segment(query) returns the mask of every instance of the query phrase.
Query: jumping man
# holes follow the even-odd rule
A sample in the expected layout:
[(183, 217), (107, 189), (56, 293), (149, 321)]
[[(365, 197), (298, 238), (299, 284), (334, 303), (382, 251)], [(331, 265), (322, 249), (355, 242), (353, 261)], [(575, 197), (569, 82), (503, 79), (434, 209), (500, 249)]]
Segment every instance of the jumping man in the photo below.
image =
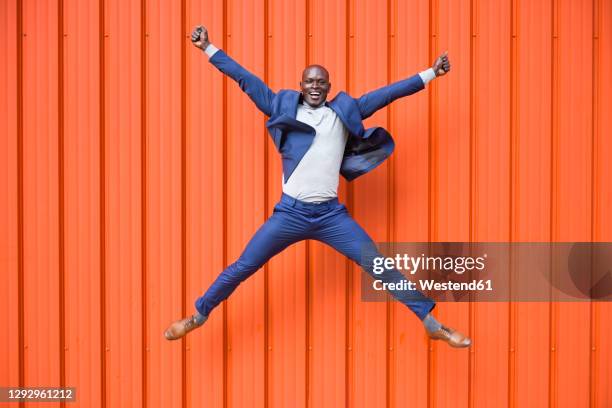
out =
[[(446, 52), (436, 59), (432, 67), (413, 76), (355, 98), (341, 91), (331, 102), (326, 100), (331, 88), (328, 71), (320, 65), (310, 65), (304, 69), (300, 85), (301, 91), (283, 90), (275, 93), (257, 77), (245, 69), (210, 42), (206, 28), (199, 26), (193, 31), (191, 39), (194, 45), (205, 52), (215, 67), (238, 83), (240, 87), (269, 119), (266, 124), (274, 143), (282, 158), (282, 195), (271, 216), (254, 235), (238, 259), (224, 270), (206, 292), (195, 303), (196, 312), (190, 316), (172, 323), (164, 333), (168, 340), (179, 339), (205, 322), (213, 309), (229, 296), (239, 284), (248, 278), (271, 258), (292, 244), (305, 239), (314, 239), (327, 244), (357, 263), (369, 274), (384, 282), (399, 282), (406, 278), (398, 271), (392, 268), (377, 276), (373, 273), (372, 259), (376, 254), (374, 242), (349, 214), (345, 206), (338, 202), (337, 193), (340, 174), (350, 181), (368, 172), (383, 162), (393, 152), (394, 142), (389, 133), (381, 127), (365, 129), (362, 121), (397, 99), (422, 90), (428, 82), (451, 71)], [(443, 340), (453, 347), (468, 347), (472, 343), (468, 337), (438, 322), (430, 313), (436, 302), (416, 290), (390, 290), (389, 293), (415, 313), (422, 322), (430, 338)]]

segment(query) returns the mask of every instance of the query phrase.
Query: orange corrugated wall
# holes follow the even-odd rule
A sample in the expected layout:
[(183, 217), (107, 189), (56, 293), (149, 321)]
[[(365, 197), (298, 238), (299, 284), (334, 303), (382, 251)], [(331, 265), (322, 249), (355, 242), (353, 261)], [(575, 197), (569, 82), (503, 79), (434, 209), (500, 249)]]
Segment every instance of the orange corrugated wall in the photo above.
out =
[[(612, 241), (612, 100), (612, 3), (607, 0), (385, 0), (0, 0), (0, 386), (76, 386), (79, 407), (612, 407), (612, 303), (443, 303), (435, 310), (441, 320), (470, 333), (475, 343), (470, 350), (455, 350), (427, 340), (417, 318), (397, 303), (361, 303), (359, 269), (316, 241), (298, 243), (271, 261), (213, 313), (206, 325), (183, 341), (170, 344), (161, 337), (166, 324), (192, 311), (194, 302), (221, 270), (238, 256), (250, 236), (269, 215), (280, 194), (280, 161), (265, 129), (263, 115), (189, 43), (189, 32), (198, 22), (209, 26), (211, 40), (276, 89), (297, 87), (302, 68), (309, 63), (325, 64), (331, 73), (333, 88), (356, 95), (424, 69), (443, 51), (448, 49), (453, 71), (417, 95), (398, 101), (366, 122), (390, 127), (398, 146), (391, 160), (354, 183), (341, 183), (341, 198), (376, 241)], [(31, 403), (24, 406), (56, 406), (60, 403)]]

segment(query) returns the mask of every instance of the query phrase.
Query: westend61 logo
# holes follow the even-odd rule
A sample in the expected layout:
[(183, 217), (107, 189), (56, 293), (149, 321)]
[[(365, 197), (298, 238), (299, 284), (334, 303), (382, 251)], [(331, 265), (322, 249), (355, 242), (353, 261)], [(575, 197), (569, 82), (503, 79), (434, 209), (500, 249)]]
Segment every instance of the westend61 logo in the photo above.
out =
[(440, 256), (425, 256), (425, 254), (416, 257), (405, 254), (398, 254), (393, 257), (385, 257), (381, 256), (373, 258), (373, 273), (378, 275), (383, 273), (386, 270), (390, 270), (395, 269), (409, 273), (413, 275), (420, 271), (434, 271), (453, 272), (460, 275), (467, 271), (483, 271), (485, 267), (485, 262), (487, 254), (477, 257), (466, 256), (464, 257)]

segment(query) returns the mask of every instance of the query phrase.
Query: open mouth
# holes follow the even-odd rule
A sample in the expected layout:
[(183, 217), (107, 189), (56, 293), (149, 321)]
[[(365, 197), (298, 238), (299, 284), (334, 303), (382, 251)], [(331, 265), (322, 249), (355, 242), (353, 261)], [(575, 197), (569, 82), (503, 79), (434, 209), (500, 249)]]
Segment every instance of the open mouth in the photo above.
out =
[(320, 92), (313, 92), (315, 91), (309, 93), (309, 94), (312, 99), (316, 99), (320, 98), (321, 94)]

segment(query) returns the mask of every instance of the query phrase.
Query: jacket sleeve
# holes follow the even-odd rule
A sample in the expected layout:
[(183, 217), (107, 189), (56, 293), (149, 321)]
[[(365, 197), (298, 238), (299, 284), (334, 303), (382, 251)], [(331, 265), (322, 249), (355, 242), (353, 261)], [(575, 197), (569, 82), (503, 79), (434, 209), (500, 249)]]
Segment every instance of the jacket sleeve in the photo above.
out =
[(356, 100), (359, 108), (362, 119), (369, 117), (377, 111), (399, 98), (410, 95), (424, 89), (424, 82), (418, 74), (403, 80), (401, 80), (391, 84), (372, 91), (365, 94)]
[(227, 75), (237, 82), (241, 90), (245, 92), (255, 104), (259, 110), (263, 112), (266, 116), (271, 116), (272, 110), (272, 103), (275, 93), (259, 78), (245, 69), (225, 53), (219, 49), (209, 60), (212, 64), (223, 73)]

